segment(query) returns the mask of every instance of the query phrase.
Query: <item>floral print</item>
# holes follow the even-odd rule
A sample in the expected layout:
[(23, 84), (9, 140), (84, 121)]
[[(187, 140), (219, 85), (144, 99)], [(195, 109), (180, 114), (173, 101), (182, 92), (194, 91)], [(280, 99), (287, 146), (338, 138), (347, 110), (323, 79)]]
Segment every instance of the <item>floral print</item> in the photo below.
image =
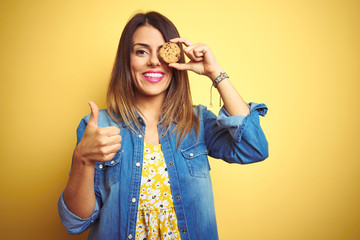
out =
[(136, 240), (176, 240), (180, 239), (180, 234), (178, 230), (177, 221), (172, 197), (167, 169), (163, 154), (161, 149), (161, 145), (153, 145), (145, 143), (140, 193), (139, 202), (138, 213), (136, 227)]

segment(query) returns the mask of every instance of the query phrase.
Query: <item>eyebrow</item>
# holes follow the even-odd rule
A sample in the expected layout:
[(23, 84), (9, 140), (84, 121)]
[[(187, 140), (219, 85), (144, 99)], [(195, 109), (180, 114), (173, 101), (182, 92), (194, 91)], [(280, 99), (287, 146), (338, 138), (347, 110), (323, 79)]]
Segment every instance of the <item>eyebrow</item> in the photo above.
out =
[[(139, 45), (145, 47), (150, 48), (150, 45), (149, 45), (145, 43), (135, 43), (134, 42), (133, 47), (137, 45)], [(161, 48), (163, 45), (161, 45), (157, 48)]]
[(134, 43), (133, 46), (139, 45), (142, 46), (147, 47), (151, 47), (147, 44), (143, 43)]

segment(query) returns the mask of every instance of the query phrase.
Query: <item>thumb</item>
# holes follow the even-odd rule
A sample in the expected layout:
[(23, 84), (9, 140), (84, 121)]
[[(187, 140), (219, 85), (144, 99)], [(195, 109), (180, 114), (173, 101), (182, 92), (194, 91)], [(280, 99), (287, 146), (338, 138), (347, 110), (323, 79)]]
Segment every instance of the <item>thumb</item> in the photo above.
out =
[(170, 67), (174, 68), (178, 70), (190, 70), (190, 65), (187, 63), (170, 63), (169, 66)]
[(90, 124), (94, 126), (99, 126), (97, 125), (99, 112), (98, 106), (93, 102), (91, 101), (88, 103), (91, 109), (90, 119), (89, 120), (88, 124)]

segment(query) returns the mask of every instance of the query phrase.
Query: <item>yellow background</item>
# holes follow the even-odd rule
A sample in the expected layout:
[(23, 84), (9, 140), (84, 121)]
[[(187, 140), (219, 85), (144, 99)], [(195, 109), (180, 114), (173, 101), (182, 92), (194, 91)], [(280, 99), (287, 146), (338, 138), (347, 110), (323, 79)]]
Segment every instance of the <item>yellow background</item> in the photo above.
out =
[[(79, 236), (69, 236), (61, 225), (57, 211), (57, 200), (66, 183), (76, 139), (75, 130), (81, 118), (90, 111), (86, 102), (93, 100), (101, 107), (105, 107), (105, 95), (109, 77), (121, 32), (126, 22), (136, 10), (156, 10), (171, 18), (183, 36), (194, 42), (205, 42), (211, 47), (222, 67), (226, 70), (234, 84), (246, 101), (265, 102), (269, 108), (268, 115), (260, 120), (269, 142), (270, 156), (265, 162), (251, 165), (230, 165), (218, 160), (210, 159), (220, 239), (232, 240), (275, 239), (360, 239), (360, 131), (359, 127), (360, 33), (360, 1), (340, 0), (233, 0), (209, 1), (205, 0), (163, 1), (105, 1), (83, 0), (60, 1), (38, 0), (2, 0), (0, 7), (0, 101), (1, 105), (0, 144), (0, 184), (0, 233), (1, 239), (86, 239), (86, 234)], [(190, 74), (194, 103), (209, 105), (210, 82), (206, 78)], [(218, 103), (218, 94), (214, 91), (214, 103)], [(218, 105), (211, 109), (218, 112)]]

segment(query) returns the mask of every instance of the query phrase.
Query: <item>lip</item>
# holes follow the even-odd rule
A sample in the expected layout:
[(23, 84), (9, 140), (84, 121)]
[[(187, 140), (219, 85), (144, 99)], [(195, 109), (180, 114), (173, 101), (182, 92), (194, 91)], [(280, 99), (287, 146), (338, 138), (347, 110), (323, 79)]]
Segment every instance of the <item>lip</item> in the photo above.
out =
[[(164, 77), (165, 76), (164, 72), (160, 71), (156, 71), (152, 70), (153, 71), (147, 71), (142, 74), (143, 77), (148, 81), (152, 83), (156, 83), (161, 81)], [(159, 73), (163, 74), (162, 77), (157, 78), (153, 77), (148, 77), (144, 75), (148, 73)]]

